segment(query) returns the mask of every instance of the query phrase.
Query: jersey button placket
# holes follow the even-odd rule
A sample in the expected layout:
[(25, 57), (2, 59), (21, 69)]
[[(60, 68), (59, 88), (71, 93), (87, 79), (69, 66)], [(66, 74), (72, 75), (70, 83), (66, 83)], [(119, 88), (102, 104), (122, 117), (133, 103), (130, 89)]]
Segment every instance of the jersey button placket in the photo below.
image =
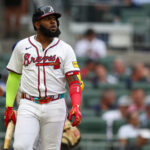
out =
[[(45, 97), (45, 91), (44, 78), (44, 66), (40, 66), (40, 85), (41, 97)], [(44, 52), (42, 47), (41, 45), (39, 54), (43, 59), (44, 56)], [(43, 60), (39, 63), (44, 63)]]

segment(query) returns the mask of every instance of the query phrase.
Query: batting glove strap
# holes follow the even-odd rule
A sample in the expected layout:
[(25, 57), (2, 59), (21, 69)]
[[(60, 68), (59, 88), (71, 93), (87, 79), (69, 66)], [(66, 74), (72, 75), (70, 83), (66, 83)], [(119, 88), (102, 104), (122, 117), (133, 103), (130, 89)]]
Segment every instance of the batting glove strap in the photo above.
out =
[(74, 115), (75, 117), (75, 118), (72, 124), (72, 126), (78, 126), (81, 121), (81, 116), (80, 105), (74, 105), (71, 110), (69, 114), (69, 120), (71, 120)]
[(7, 127), (9, 122), (12, 120), (15, 126), (16, 122), (16, 116), (14, 111), (12, 107), (7, 107), (5, 111), (4, 116), (5, 127)]

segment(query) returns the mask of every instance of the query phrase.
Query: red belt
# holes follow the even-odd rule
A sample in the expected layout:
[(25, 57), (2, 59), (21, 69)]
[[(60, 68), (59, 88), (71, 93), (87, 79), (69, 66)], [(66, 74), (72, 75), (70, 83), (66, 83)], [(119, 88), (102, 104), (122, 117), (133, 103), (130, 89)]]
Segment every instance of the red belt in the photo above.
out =
[(29, 95), (25, 93), (24, 94), (23, 92), (21, 97), (34, 102), (40, 104), (42, 104), (49, 103), (49, 102), (57, 100), (61, 98), (64, 98), (64, 94), (53, 95), (45, 97), (34, 97)]

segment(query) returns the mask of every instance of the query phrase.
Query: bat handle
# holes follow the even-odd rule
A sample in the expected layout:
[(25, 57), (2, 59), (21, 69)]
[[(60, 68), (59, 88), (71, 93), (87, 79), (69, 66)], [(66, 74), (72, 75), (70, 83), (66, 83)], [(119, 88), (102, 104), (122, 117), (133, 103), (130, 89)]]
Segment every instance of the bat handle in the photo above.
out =
[(14, 125), (12, 121), (10, 121), (7, 127), (5, 138), (4, 145), (3, 149), (4, 147), (4, 150), (8, 150), (10, 145), (13, 134), (14, 129)]

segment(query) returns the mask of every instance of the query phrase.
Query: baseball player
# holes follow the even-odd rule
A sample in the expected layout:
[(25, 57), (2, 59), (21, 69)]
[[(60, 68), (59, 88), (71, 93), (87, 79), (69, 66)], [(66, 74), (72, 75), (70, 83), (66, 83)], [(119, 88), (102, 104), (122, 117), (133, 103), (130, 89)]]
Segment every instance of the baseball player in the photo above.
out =
[[(36, 34), (30, 37), (24, 39), (15, 44), (13, 52), (9, 62), (7, 68), (10, 72), (8, 78), (6, 86), (6, 106), (5, 117), (4, 119), (6, 127), (11, 119), (15, 125), (16, 124), (14, 136), (14, 150), (32, 150), (36, 137), (40, 134), (40, 150), (60, 150), (61, 141), (64, 125), (66, 118), (66, 106), (64, 97), (66, 81), (69, 86), (69, 92), (71, 99), (72, 104), (72, 108), (69, 114), (69, 119), (70, 121), (74, 115), (72, 126), (76, 126), (80, 123), (81, 119), (80, 105), (81, 99), (81, 91), (80, 82), (77, 76), (79, 74), (80, 70), (78, 66), (74, 52), (70, 45), (61, 40), (57, 38), (60, 34), (58, 17), (59, 19), (61, 16), (61, 14), (55, 12), (51, 6), (44, 6), (37, 9), (33, 15), (33, 24)], [(18, 90), (19, 84), (21, 85), (21, 98), (18, 110), (17, 117), (17, 123), (16, 118), (13, 108), (14, 101)]]

